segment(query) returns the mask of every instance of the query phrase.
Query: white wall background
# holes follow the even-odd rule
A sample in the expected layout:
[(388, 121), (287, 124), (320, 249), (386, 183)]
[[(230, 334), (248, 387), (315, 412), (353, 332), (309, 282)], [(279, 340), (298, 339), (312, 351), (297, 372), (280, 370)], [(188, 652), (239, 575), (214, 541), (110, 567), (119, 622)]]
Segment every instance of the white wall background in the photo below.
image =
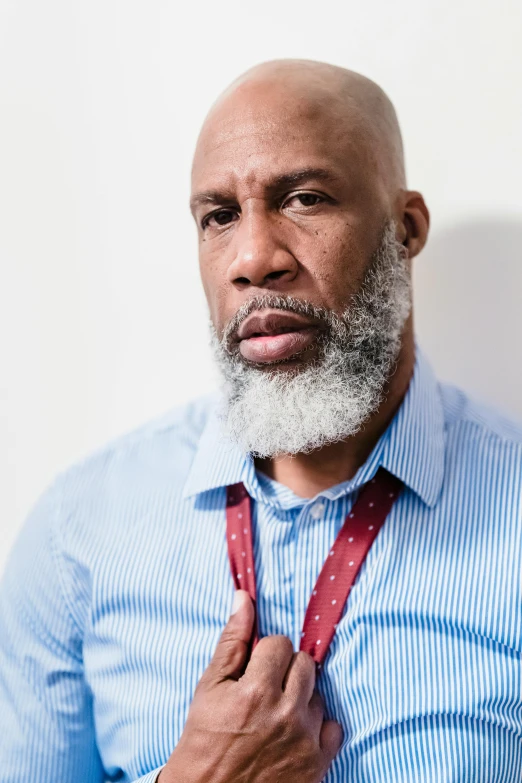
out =
[(215, 380), (207, 349), (206, 312), (199, 286), (195, 234), (187, 208), (190, 161), (197, 131), (211, 101), (239, 72), (260, 61), (281, 56), (322, 59), (363, 72), (383, 85), (396, 105), (404, 132), (410, 186), (422, 190), (432, 211), (432, 242), (417, 262), (417, 330), (441, 377), (452, 379), (514, 414), (521, 415), (522, 173), (521, 53), (522, 5), (518, 0), (394, 0), (320, 2), (281, 0), (182, 3), (177, 0), (0, 0), (0, 566), (30, 506), (57, 471), (112, 437), (207, 389)]

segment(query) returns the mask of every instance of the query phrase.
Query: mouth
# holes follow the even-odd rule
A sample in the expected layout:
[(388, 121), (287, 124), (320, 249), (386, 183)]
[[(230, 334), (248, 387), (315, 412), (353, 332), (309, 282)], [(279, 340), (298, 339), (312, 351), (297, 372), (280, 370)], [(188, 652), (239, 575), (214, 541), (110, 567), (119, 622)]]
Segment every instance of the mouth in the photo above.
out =
[(243, 358), (249, 362), (259, 364), (268, 364), (292, 359), (312, 347), (319, 330), (319, 324), (312, 319), (288, 311), (267, 310), (253, 313), (240, 325), (236, 339), (239, 344), (239, 350)]

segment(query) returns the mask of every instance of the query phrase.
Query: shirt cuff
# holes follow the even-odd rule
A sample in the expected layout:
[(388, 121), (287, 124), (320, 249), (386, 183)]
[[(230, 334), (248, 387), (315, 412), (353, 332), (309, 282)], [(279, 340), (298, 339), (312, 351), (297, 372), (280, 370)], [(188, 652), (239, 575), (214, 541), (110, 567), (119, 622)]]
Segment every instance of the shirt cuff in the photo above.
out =
[(131, 783), (156, 783), (158, 777), (164, 766), (159, 767), (155, 770), (135, 780)]

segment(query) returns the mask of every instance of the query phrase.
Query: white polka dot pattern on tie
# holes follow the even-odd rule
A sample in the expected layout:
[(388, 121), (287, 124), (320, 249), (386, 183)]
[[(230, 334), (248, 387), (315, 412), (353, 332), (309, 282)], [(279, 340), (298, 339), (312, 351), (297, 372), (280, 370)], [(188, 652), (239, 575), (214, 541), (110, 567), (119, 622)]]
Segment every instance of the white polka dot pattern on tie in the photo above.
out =
[[(318, 667), (324, 659), (361, 566), (391, 507), (401, 485), (399, 480), (380, 468), (375, 479), (361, 488), (357, 499), (337, 536), (316, 582), (305, 614), (300, 643), (300, 649), (307, 651), (314, 659)], [(248, 590), (255, 601), (255, 576), (253, 562), (251, 520), (251, 501), (242, 485), (235, 485), (235, 492), (227, 495), (227, 522), (229, 554), (235, 583)], [(240, 513), (244, 519), (244, 528), (239, 529)], [(320, 503), (312, 507), (318, 517)], [(314, 642), (316, 635), (321, 637)]]
[[(253, 556), (250, 532), (250, 515), (251, 499), (241, 483), (227, 488), (227, 507), (226, 512), (228, 553), (234, 585), (236, 589), (240, 588), (246, 590), (255, 601), (256, 591)], [(254, 646), (257, 641), (257, 628), (255, 628), (252, 641)]]

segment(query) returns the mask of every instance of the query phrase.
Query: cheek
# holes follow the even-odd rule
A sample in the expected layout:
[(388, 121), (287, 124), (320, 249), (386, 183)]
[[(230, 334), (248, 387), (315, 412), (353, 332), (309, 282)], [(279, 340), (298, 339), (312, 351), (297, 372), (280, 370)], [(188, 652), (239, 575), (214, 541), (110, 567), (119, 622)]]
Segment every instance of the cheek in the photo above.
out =
[(345, 221), (335, 221), (326, 225), (316, 226), (296, 250), (302, 263), (320, 289), (326, 305), (338, 312), (342, 311), (350, 298), (358, 289), (366, 268), (368, 255), (363, 248), (361, 239), (352, 225)]
[(200, 241), (199, 246), (199, 265), (200, 275), (207, 300), (210, 302), (215, 294), (216, 289), (222, 284), (225, 277), (226, 271), (223, 265), (223, 258), (221, 254), (214, 252), (207, 242)]
[(224, 271), (220, 267), (217, 260), (213, 261), (207, 258), (202, 259), (200, 255), (200, 274), (204, 291), (208, 306), (211, 320), (219, 334), (227, 320), (226, 313), (227, 287)]

